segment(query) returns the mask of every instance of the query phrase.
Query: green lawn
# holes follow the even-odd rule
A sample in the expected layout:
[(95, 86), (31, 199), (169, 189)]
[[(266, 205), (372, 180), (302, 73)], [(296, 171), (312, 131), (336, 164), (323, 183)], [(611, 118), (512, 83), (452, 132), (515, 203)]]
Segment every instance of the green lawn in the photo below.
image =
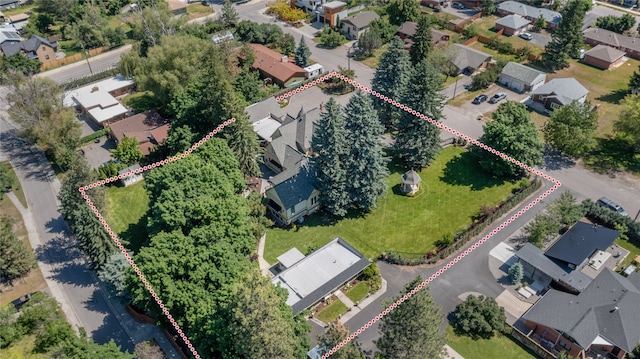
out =
[(509, 336), (497, 335), (488, 340), (484, 339), (474, 340), (465, 336), (457, 336), (454, 332), (452, 326), (447, 326), (445, 334), (446, 343), (462, 356), (466, 359), (506, 358), (513, 359), (536, 359), (538, 358)]
[(270, 263), (276, 263), (276, 257), (294, 247), (305, 253), (309, 247), (324, 245), (339, 235), (367, 257), (374, 258), (384, 251), (393, 250), (409, 257), (419, 257), (434, 248), (434, 243), (446, 234), (454, 234), (470, 224), (473, 216), (478, 213), (482, 204), (495, 205), (505, 198), (516, 187), (516, 183), (506, 182), (492, 178), (480, 170), (474, 157), (459, 147), (450, 146), (444, 148), (429, 167), (421, 171), (422, 182), (420, 191), (417, 196), (412, 198), (398, 194), (402, 174), (407, 169), (394, 167), (387, 182), (389, 188), (385, 197), (379, 199), (377, 207), (365, 216), (351, 215), (333, 224), (320, 214), (312, 215), (306, 219), (305, 225), (298, 226), (296, 230), (286, 230), (278, 228), (269, 229), (266, 238), (265, 259)]
[(22, 205), (27, 209), (28, 206), (25, 195), (21, 187), (21, 185), (16, 174), (11, 165), (9, 161), (1, 162), (0, 165), (4, 166), (8, 169), (8, 173), (9, 177), (13, 178), (13, 185), (12, 190), (13, 192), (19, 200)]
[(196, 18), (205, 16), (214, 12), (212, 8), (206, 5), (203, 5), (199, 3), (195, 3), (187, 6), (187, 13), (189, 20)]
[(326, 323), (330, 323), (334, 321), (340, 315), (347, 311), (347, 306), (341, 301), (336, 299), (333, 303), (326, 307), (320, 312), (316, 316), (316, 318)]
[(620, 265), (618, 268), (623, 269), (628, 265), (632, 263), (637, 256), (640, 256), (640, 247), (633, 242), (617, 239), (614, 243), (625, 249), (630, 251), (630, 253)]
[(387, 50), (388, 46), (387, 44), (386, 44), (375, 50), (374, 49), (373, 56), (372, 56), (362, 60), (361, 63), (371, 68), (376, 69), (379, 64), (380, 58), (383, 53)]
[(127, 96), (122, 100), (123, 105), (132, 107), (135, 113), (140, 113), (152, 109), (159, 109), (162, 105), (155, 98), (152, 92), (141, 91)]
[(120, 238), (129, 244), (130, 249), (136, 251), (147, 239), (147, 233), (146, 229), (147, 221), (147, 212), (149, 201), (147, 194), (143, 186), (143, 181), (127, 187), (120, 187), (112, 186), (107, 189), (107, 214), (106, 219), (113, 231), (117, 233)]
[(0, 349), (0, 358), (13, 359), (42, 359), (47, 358), (47, 354), (43, 353), (33, 353), (34, 345), (36, 337), (35, 333), (23, 337), (22, 339), (14, 343), (8, 348)]
[(361, 281), (348, 291), (345, 294), (349, 299), (355, 303), (361, 301), (362, 299), (366, 297), (370, 290), (370, 288), (367, 282)]

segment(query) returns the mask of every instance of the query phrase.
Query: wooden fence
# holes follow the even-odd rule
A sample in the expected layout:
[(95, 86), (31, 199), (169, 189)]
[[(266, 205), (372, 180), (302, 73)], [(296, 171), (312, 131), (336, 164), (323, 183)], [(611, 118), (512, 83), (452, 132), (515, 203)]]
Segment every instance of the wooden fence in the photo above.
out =
[(512, 330), (510, 335), (519, 342), (531, 350), (540, 357), (544, 359), (556, 359), (556, 356), (549, 351), (534, 340), (529, 337), (524, 333), (512, 326), (510, 326)]
[[(41, 65), (40, 71), (45, 71), (53, 68), (80, 61), (84, 59), (84, 53), (77, 53), (77, 54), (60, 59), (56, 60), (49, 61)], [(110, 49), (111, 48), (107, 46), (106, 46), (89, 50), (88, 49), (89, 57), (95, 56), (101, 53)]]

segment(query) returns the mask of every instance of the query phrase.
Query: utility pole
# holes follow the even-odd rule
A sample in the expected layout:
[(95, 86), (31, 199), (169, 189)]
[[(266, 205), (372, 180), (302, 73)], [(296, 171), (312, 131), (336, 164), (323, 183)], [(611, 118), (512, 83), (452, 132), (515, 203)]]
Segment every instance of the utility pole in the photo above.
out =
[(90, 65), (89, 58), (89, 53), (90, 52), (86, 51), (83, 53), (85, 54), (85, 58), (87, 62), (88, 66), (90, 70), (91, 75), (93, 75), (93, 73), (92, 69)]

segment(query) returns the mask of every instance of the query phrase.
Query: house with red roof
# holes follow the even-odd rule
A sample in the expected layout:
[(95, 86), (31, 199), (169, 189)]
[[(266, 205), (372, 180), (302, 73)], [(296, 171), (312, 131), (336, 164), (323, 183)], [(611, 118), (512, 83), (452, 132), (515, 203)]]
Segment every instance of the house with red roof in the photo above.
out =
[(288, 56), (279, 53), (260, 44), (249, 44), (253, 51), (255, 58), (252, 67), (254, 70), (258, 70), (263, 78), (269, 78), (275, 83), (282, 87), (289, 87), (305, 80), (306, 75), (306, 71), (302, 68), (289, 61)]

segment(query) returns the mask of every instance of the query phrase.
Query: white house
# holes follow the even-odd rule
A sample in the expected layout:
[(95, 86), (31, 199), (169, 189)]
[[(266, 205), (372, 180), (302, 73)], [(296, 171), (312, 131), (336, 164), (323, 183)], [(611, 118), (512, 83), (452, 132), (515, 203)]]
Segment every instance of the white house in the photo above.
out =
[(351, 39), (357, 39), (365, 32), (369, 29), (370, 23), (374, 20), (379, 19), (378, 14), (372, 11), (364, 11), (342, 19), (341, 24), (341, 30), (344, 35)]
[(514, 62), (509, 62), (503, 69), (498, 80), (499, 83), (517, 92), (524, 92), (533, 91), (543, 85), (546, 79), (546, 75), (545, 73), (521, 64)]

